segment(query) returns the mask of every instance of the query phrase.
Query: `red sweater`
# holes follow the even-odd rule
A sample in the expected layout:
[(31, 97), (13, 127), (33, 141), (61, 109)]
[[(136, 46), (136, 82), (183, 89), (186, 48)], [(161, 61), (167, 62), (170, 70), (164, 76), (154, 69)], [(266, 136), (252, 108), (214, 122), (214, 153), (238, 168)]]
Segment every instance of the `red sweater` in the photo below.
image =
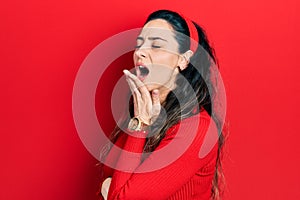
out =
[[(112, 168), (104, 165), (104, 175), (103, 180), (108, 177), (112, 177), (112, 181), (109, 189), (108, 200), (123, 199), (135, 200), (148, 199), (161, 200), (165, 199), (172, 200), (189, 200), (193, 199), (204, 200), (210, 200), (212, 184), (212, 180), (214, 175), (218, 145), (216, 143), (212, 150), (203, 158), (199, 159), (199, 152), (210, 123), (211, 119), (205, 110), (201, 113), (183, 120), (169, 129), (157, 148), (142, 162), (141, 160), (143, 148), (146, 140), (145, 138), (137, 137), (122, 133), (114, 144), (126, 151), (139, 153), (135, 155), (129, 155), (124, 151), (117, 151), (114, 145), (107, 156), (106, 161), (110, 163), (115, 163), (116, 167)], [(213, 134), (218, 134), (215, 124), (212, 119), (212, 126)], [(175, 161), (168, 163), (171, 157)], [(141, 132), (136, 132), (132, 134), (144, 134)], [(158, 150), (166, 150), (161, 152)], [(156, 170), (151, 170), (156, 167)]]

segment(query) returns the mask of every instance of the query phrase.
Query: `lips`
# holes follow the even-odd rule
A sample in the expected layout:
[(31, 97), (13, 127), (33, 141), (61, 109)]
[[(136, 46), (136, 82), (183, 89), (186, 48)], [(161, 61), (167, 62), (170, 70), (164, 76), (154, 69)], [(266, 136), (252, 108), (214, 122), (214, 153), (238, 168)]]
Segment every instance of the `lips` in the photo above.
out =
[(145, 64), (141, 63), (137, 63), (135, 67), (136, 68), (137, 76), (141, 81), (145, 80), (145, 79), (149, 73), (149, 69)]

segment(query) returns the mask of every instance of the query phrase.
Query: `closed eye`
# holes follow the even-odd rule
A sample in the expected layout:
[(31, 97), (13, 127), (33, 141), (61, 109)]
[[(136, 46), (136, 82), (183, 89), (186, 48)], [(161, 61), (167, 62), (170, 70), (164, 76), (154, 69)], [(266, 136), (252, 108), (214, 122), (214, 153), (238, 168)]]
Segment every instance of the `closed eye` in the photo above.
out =
[(156, 45), (152, 45), (152, 48), (161, 48), (161, 46)]
[(140, 48), (144, 42), (144, 39), (141, 37), (137, 37), (136, 42), (136, 44), (135, 48)]
[[(159, 43), (164, 43), (168, 41), (159, 37), (150, 37), (148, 38), (151, 42), (152, 41), (151, 47), (157, 49), (157, 48), (161, 48), (161, 44)], [(139, 36), (136, 41), (137, 45), (136, 44), (135, 48), (140, 48), (143, 44), (145, 42), (144, 38)]]

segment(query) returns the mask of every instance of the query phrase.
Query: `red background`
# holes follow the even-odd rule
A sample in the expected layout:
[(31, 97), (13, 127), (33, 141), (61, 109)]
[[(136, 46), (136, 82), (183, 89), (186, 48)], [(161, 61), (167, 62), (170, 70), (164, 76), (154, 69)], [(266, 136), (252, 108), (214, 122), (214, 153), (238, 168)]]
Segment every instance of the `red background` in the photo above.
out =
[[(166, 8), (182, 12), (203, 26), (216, 49), (227, 92), (228, 106), (227, 115), (230, 132), (226, 153), (225, 172), (227, 183), (226, 199), (300, 199), (300, 158), (298, 122), (299, 118), (300, 84), (299, 80), (300, 68), (298, 63), (299, 27), (299, 1), (295, 0), (242, 1), (238, 0), (216, 1), (135, 1), (118, 1), (114, 0), (103, 2), (94, 0), (78, 1), (29, 1), (7, 1), (0, 6), (1, 29), (0, 34), (1, 54), (0, 82), (1, 96), (1, 136), (0, 199), (74, 199), (96, 199), (98, 175), (97, 160), (90, 155), (81, 142), (77, 134), (72, 117), (72, 90), (76, 74), (83, 60), (92, 49), (102, 41), (113, 35), (125, 30), (141, 26), (149, 13), (157, 9)], [(116, 75), (111, 73), (111, 81), (116, 80)]]

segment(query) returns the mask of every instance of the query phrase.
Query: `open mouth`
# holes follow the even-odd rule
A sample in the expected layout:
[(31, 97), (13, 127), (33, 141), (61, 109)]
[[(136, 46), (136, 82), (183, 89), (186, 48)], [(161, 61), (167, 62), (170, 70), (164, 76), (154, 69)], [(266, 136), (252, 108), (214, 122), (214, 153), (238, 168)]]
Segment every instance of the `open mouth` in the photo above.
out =
[(136, 66), (137, 74), (138, 78), (142, 81), (146, 78), (149, 73), (149, 69), (144, 65), (139, 64), (139, 65)]
[(141, 76), (147, 76), (149, 73), (149, 69), (147, 67), (143, 66), (139, 65), (141, 66), (138, 66), (139, 70), (140, 70)]

